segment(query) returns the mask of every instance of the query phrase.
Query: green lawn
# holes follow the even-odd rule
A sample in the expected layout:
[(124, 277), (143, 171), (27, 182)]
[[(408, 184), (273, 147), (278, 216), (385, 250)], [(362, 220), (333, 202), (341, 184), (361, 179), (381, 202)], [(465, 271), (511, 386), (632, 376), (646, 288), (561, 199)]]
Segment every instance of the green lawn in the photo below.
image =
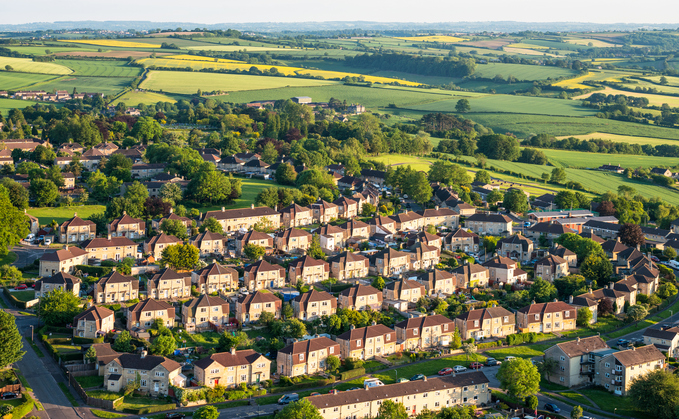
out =
[(62, 344), (52, 344), (52, 347), (59, 353), (64, 354), (68, 354), (81, 352), (81, 347), (77, 345), (74, 346)]
[(9, 252), (8, 254), (2, 257), (0, 257), (0, 266), (13, 263), (16, 261), (17, 257), (16, 253), (12, 252)]
[(148, 397), (139, 397), (125, 396), (123, 402), (118, 406), (117, 406), (116, 410), (133, 409), (140, 409), (146, 407), (150, 405), (165, 405), (169, 403), (167, 400)]
[(569, 390), (568, 389), (568, 388), (564, 386), (545, 380), (544, 377), (541, 377), (540, 384), (541, 389), (558, 392), (559, 391)]
[(74, 213), (77, 213), (78, 217), (84, 219), (93, 214), (103, 212), (105, 211), (105, 205), (87, 205), (85, 206), (61, 207), (54, 208), (52, 207), (32, 208), (28, 209), (28, 213), (38, 218), (41, 225), (49, 224), (53, 220), (60, 224), (74, 216)]
[[(204, 347), (209, 349), (217, 346), (219, 342), (220, 335), (216, 332), (208, 331), (209, 332), (204, 332), (192, 334), (182, 334), (181, 338), (187, 339), (186, 346), (199, 346)], [(180, 340), (179, 342), (180, 346), (182, 343)]]
[(446, 367), (452, 367), (458, 365), (462, 365), (468, 367), (470, 363), (476, 361), (485, 363), (486, 357), (482, 355), (477, 354), (474, 356), (470, 357), (468, 362), (466, 355), (457, 355), (450, 357), (435, 359), (402, 367), (382, 373), (373, 374), (373, 376), (381, 379), (385, 384), (394, 383), (397, 378), (410, 378), (417, 374), (431, 375), (435, 374), (440, 370)]
[(11, 296), (12, 295), (19, 300), (24, 302), (29, 301), (35, 299), (35, 291), (33, 290), (26, 290), (24, 291), (15, 291), (11, 292)]
[(112, 392), (101, 390), (93, 390), (89, 391), (86, 391), (86, 394), (91, 397), (106, 400), (115, 400), (121, 397), (120, 394)]
[(125, 417), (126, 415), (114, 413), (112, 412), (104, 411), (96, 409), (91, 409), (91, 413), (96, 416), (101, 418), (110, 419)]
[(272, 181), (257, 179), (251, 179), (239, 178), (242, 182), (242, 193), (241, 197), (235, 200), (235, 202), (229, 205), (216, 205), (205, 204), (201, 205), (191, 202), (182, 201), (182, 204), (186, 206), (187, 209), (196, 208), (203, 212), (220, 210), (223, 206), (227, 209), (243, 208), (250, 207), (254, 202), (258, 194), (263, 190), (272, 187), (286, 187), (277, 184)]
[(578, 391), (596, 402), (602, 410), (613, 413), (617, 407), (616, 413), (622, 415), (636, 418), (651, 419), (651, 417), (645, 413), (636, 409), (632, 404), (630, 399), (626, 397), (617, 396), (603, 389), (595, 388), (591, 388), (587, 389), (582, 389)]
[(556, 393), (558, 394), (569, 399), (573, 400), (577, 405), (584, 406), (596, 407), (588, 400), (581, 394), (574, 391), (566, 391), (562, 392), (560, 392)]
[(79, 376), (74, 379), (84, 388), (90, 388), (99, 387), (103, 386), (104, 381), (104, 377), (96, 375), (94, 376)]
[[(512, 356), (529, 359), (538, 356), (544, 355), (544, 352), (535, 349), (527, 346), (518, 346), (518, 347), (499, 349), (492, 350), (488, 350), (484, 353), (499, 360), (503, 360), (506, 356)], [(549, 345), (546, 347), (550, 347), (554, 345)]]

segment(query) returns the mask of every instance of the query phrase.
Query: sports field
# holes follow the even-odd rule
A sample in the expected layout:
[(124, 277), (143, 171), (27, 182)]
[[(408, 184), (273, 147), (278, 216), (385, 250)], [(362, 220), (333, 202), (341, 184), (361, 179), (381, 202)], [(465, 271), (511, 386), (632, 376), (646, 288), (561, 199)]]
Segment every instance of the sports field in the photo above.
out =
[(126, 62), (122, 61), (104, 60), (57, 60), (56, 63), (72, 69), (74, 75), (81, 76), (114, 77), (136, 77), (142, 72), (141, 68), (129, 66)]
[(606, 140), (614, 142), (621, 142), (633, 144), (647, 145), (659, 145), (666, 144), (679, 145), (678, 140), (659, 138), (636, 136), (621, 135), (598, 132), (591, 133), (579, 135), (570, 135), (558, 136), (555, 138), (561, 139), (573, 137), (583, 140), (596, 139)]
[(4, 74), (7, 65), (11, 66), (14, 69), (11, 71), (43, 74), (64, 75), (72, 74), (72, 70), (68, 68), (58, 64), (47, 62), (36, 62), (26, 58), (17, 58), (0, 56), (0, 74)]

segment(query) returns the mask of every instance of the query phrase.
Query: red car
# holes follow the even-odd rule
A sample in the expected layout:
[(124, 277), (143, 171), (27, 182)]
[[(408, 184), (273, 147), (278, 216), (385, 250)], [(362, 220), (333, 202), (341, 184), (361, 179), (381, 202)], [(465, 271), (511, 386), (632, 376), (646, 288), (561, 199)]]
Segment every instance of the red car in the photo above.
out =
[(330, 394), (338, 394), (339, 392), (340, 391), (336, 389), (332, 389), (327, 393)]
[(441, 369), (438, 373), (438, 375), (442, 376), (447, 375), (449, 375), (453, 373), (453, 369), (449, 367)]
[(16, 290), (26, 290), (28, 288), (26, 284), (20, 284), (22, 285), (18, 285), (15, 289)]
[(483, 368), (483, 364), (479, 362), (474, 362), (470, 364), (470, 369), (478, 369)]

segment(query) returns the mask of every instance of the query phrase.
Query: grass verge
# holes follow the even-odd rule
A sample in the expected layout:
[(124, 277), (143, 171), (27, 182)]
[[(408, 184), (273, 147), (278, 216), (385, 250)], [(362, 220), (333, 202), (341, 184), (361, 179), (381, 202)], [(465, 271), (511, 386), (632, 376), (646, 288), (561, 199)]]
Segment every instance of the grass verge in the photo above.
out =
[(91, 409), (91, 413), (96, 416), (100, 418), (112, 419), (117, 418), (125, 417), (126, 415), (111, 412), (95, 409)]
[(633, 406), (630, 398), (626, 397), (617, 396), (612, 393), (600, 388), (579, 389), (579, 392), (591, 399), (596, 401), (601, 410), (612, 413), (616, 413), (619, 415), (637, 418), (647, 419), (651, 419), (651, 416), (637, 409)]
[(555, 393), (561, 396), (569, 399), (575, 402), (575, 404), (582, 406), (588, 406), (596, 408), (590, 401), (581, 394), (577, 392), (573, 391), (566, 391), (562, 392)]
[(71, 393), (66, 384), (60, 382), (58, 384), (64, 394), (68, 399), (71, 404), (75, 407), (79, 407), (79, 405), (76, 400)]
[(32, 347), (36, 354), (39, 358), (43, 358), (45, 356), (44, 354), (38, 346), (32, 341), (27, 339), (28, 342), (31, 347)]

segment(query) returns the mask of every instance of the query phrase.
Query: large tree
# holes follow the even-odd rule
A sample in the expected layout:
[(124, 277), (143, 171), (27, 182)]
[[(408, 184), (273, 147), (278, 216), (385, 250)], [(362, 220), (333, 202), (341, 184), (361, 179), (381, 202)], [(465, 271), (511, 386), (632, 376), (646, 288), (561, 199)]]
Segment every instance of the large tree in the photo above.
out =
[(395, 402), (392, 399), (383, 401), (378, 410), (377, 419), (408, 419), (408, 414), (403, 404)]
[(522, 190), (516, 189), (511, 189), (505, 193), (503, 201), (503, 205), (507, 210), (518, 213), (523, 213), (529, 209), (528, 199)]
[(596, 281), (598, 285), (602, 286), (608, 283), (613, 272), (613, 267), (610, 261), (604, 256), (596, 254), (591, 254), (585, 258), (580, 267), (580, 272), (587, 280)]
[(3, 342), (0, 346), (0, 368), (3, 368), (22, 359), (25, 353), (22, 349), (22, 339), (16, 325), (14, 316), (0, 309), (0, 342)]
[(430, 167), (428, 175), (429, 182), (439, 182), (448, 185), (467, 185), (471, 184), (472, 180), (466, 169), (459, 165), (441, 160), (436, 160)]
[(175, 245), (171, 245), (163, 249), (161, 256), (161, 264), (169, 267), (175, 270), (185, 270), (192, 269), (199, 263), (199, 249), (192, 245), (188, 244), (177, 244)]
[[(288, 404), (278, 413), (276, 415), (276, 419), (323, 419), (323, 417), (315, 406), (307, 399), (301, 399), (300, 401)], [(200, 419), (214, 419), (212, 418), (197, 418)], [(195, 413), (193, 418), (195, 419)], [(403, 419), (407, 419), (407, 417)]]
[(39, 178), (36, 178), (31, 180), (29, 189), (30, 195), (34, 202), (35, 206), (41, 207), (44, 206), (48, 206), (54, 203), (60, 195), (57, 186), (51, 180)]
[(205, 232), (206, 230), (215, 233), (223, 234), (223, 228), (221, 224), (213, 217), (209, 217), (203, 221), (200, 227), (200, 232)]
[(190, 182), (187, 189), (187, 194), (199, 203), (209, 202), (210, 203), (225, 203), (229, 201), (231, 197), (232, 186), (230, 180), (223, 173), (212, 170), (201, 170)]
[(202, 406), (195, 411), (193, 415), (193, 419), (218, 419), (219, 416), (219, 412), (215, 406)]
[(497, 374), (502, 389), (507, 390), (509, 394), (521, 400), (529, 396), (534, 395), (539, 391), (540, 375), (536, 366), (531, 363), (530, 360), (517, 358), (508, 362), (504, 362), (501, 366)]
[(640, 226), (637, 224), (628, 223), (620, 226), (618, 234), (621, 242), (626, 245), (631, 247), (635, 247), (640, 246), (645, 244), (645, 237), (642, 231)]
[(177, 202), (181, 201), (183, 194), (180, 186), (175, 182), (169, 182), (160, 187), (160, 197), (164, 200), (172, 203), (172, 205), (176, 204)]
[(29, 234), (29, 221), (27, 216), (21, 211), (12, 205), (7, 189), (0, 184), (0, 256), (4, 256), (8, 254), (10, 248), (17, 244)]
[(483, 154), (488, 158), (492, 159), (514, 161), (519, 157), (520, 153), (519, 143), (516, 138), (500, 134), (492, 134), (490, 135), (482, 135), (477, 141), (478, 151)]
[(81, 310), (80, 299), (71, 292), (60, 289), (56, 289), (51, 291), (45, 296), (41, 298), (37, 312), (40, 319), (50, 326), (63, 326), (72, 323), (73, 319)]
[(552, 300), (556, 297), (558, 293), (556, 287), (550, 282), (538, 277), (534, 281), (530, 288), (529, 293), (530, 297), (534, 300), (539, 303), (547, 302)]
[(160, 229), (163, 233), (174, 236), (181, 240), (188, 239), (187, 229), (183, 221), (176, 219), (165, 219), (160, 225)]
[(297, 173), (295, 171), (293, 166), (287, 163), (281, 163), (276, 170), (275, 175), (275, 179), (277, 183), (284, 185), (294, 185), (297, 177)]
[(674, 419), (677, 406), (679, 406), (679, 376), (665, 370), (653, 370), (647, 374), (640, 376), (633, 380), (627, 396), (637, 408), (647, 413), (651, 417), (662, 419)]

